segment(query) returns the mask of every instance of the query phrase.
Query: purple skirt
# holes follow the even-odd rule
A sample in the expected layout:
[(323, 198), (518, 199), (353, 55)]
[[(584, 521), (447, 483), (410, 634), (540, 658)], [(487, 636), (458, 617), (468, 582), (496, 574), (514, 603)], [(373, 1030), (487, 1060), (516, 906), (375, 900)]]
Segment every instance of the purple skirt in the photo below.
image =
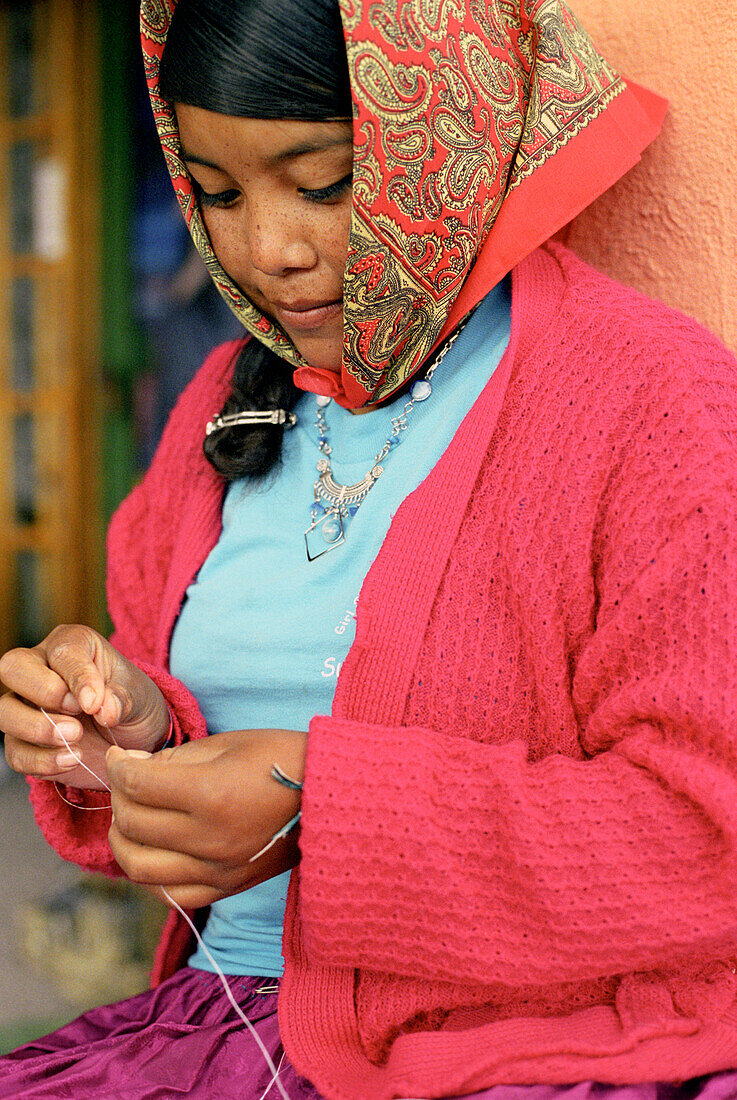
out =
[[(180, 1095), (203, 1100), (281, 1100), (264, 1057), (254, 1039), (234, 1013), (216, 975), (185, 966), (161, 986), (110, 1006), (94, 1009), (42, 1039), (31, 1042), (0, 1059), (0, 1099), (25, 1100), (36, 1098), (79, 1100), (102, 1096), (122, 1100), (163, 1100)], [(497, 1086), (457, 1100), (737, 1100), (737, 1072), (728, 1072), (677, 1085), (610, 1086), (587, 1082), (573, 1086)], [(276, 979), (235, 977), (228, 980), (237, 1002), (258, 1032), (273, 1061), (290, 1100), (325, 1100), (320, 1093), (294, 1070), (281, 1047), (276, 1010)]]

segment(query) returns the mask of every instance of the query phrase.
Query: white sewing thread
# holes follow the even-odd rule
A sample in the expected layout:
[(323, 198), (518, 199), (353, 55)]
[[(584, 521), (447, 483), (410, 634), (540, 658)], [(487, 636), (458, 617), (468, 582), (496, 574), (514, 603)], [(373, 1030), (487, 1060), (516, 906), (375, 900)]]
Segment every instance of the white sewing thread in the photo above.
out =
[(278, 831), (262, 849), (249, 859), (249, 863), (253, 863), (267, 852), (281, 839), (287, 836), (291, 831), (301, 816), (301, 811), (291, 819), (282, 829)]
[[(260, 1050), (272, 1075), (269, 1085), (261, 1100), (263, 1100), (275, 1082), (284, 1100), (291, 1100), (279, 1077), (280, 1066), (276, 1067), (266, 1047), (254, 1026), (243, 1012), (234, 997), (223, 972), (203, 941), (198, 931), (189, 916), (169, 894), (165, 888), (161, 886), (162, 893), (186, 921), (195, 936), (198, 943), (217, 973), (229, 1001), (238, 1016), (250, 1031)], [(59, 727), (43, 708), (39, 708), (59, 735), (68, 751), (86, 771), (96, 779), (112, 795), (112, 790), (103, 779), (88, 767), (70, 745)], [(99, 807), (99, 809), (106, 809), (109, 807)]]
[[(277, 1080), (277, 1077), (272, 1076), (266, 1089), (262, 1095), (258, 1100), (265, 1100), (265, 1098), (271, 1089), (273, 1085)], [(285, 1051), (283, 1051), (279, 1064), (277, 1068), (277, 1075), (281, 1070), (285, 1056)]]
[(204, 943), (194, 924), (188, 915), (168, 893), (165, 888), (161, 887), (162, 891), (169, 901), (185, 919), (195, 936), (199, 945), (218, 974), (229, 1001), (237, 1014), (246, 1025), (258, 1045), (272, 1075), (272, 1080), (269, 1085), (269, 1090), (274, 1082), (285, 1100), (291, 1100), (279, 1078), (279, 1072), (259, 1034), (238, 1005), (226, 980), (225, 975)]
[[(60, 789), (60, 785), (58, 781), (54, 781), (54, 786), (58, 795), (62, 801), (74, 809), (79, 811), (92, 812), (110, 809), (110, 806), (91, 806), (93, 807), (82, 806), (67, 799)], [(90, 771), (72, 751), (68, 743), (60, 729), (53, 721), (44, 709), (40, 708), (42, 713), (46, 717), (62, 738), (67, 748), (83, 767)], [(119, 747), (112, 732), (108, 726), (104, 726), (114, 745)], [(93, 772), (89, 772), (99, 781), (102, 781)]]
[(61, 800), (75, 810), (90, 812), (102, 810), (110, 810), (110, 805), (96, 806), (89, 807), (80, 805), (67, 799), (60, 789), (60, 785), (58, 781), (54, 781), (54, 785), (57, 793)]

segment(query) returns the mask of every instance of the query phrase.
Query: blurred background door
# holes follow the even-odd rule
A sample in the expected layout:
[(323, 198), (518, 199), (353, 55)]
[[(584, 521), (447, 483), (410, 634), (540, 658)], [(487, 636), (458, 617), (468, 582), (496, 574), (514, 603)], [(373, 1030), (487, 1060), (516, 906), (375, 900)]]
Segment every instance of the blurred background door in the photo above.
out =
[(99, 355), (99, 163), (97, 75), (99, 68), (96, 4), (84, 0), (27, 0), (0, 3), (0, 471), (0, 652), (15, 644), (35, 644), (56, 621), (101, 621), (101, 527), (99, 461), (102, 397)]
[(104, 534), (110, 515), (149, 462), (171, 405), (212, 346), (242, 331), (215, 290), (185, 228), (167, 174), (148, 103), (138, 36), (138, 0), (0, 0), (0, 654), (13, 645), (34, 645), (58, 622), (83, 622), (107, 631), (102, 579)]

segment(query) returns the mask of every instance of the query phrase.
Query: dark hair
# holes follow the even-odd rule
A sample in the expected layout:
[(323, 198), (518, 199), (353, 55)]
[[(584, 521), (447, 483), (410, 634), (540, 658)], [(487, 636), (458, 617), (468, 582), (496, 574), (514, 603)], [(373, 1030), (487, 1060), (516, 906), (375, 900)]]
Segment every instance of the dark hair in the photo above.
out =
[[(159, 85), (163, 98), (224, 114), (243, 117), (323, 121), (351, 117), (351, 97), (344, 38), (337, 0), (179, 0), (173, 15), (161, 63)], [(240, 350), (235, 365), (232, 392), (220, 413), (224, 415), (244, 410), (291, 409), (300, 395), (292, 380), (293, 367), (252, 338)], [(284, 430), (282, 426), (256, 427), (239, 426), (213, 432), (203, 443), (206, 458), (228, 480), (265, 475), (279, 460)]]

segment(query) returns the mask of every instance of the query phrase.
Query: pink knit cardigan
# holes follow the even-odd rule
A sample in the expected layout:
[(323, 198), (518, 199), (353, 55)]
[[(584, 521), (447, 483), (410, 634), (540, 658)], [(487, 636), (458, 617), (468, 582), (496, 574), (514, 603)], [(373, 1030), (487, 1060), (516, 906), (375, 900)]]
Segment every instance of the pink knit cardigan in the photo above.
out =
[[(280, 1022), (287, 1055), (327, 1097), (344, 1100), (455, 1095), (499, 1083), (674, 1080), (737, 1066), (737, 495), (737, 367), (725, 350), (691, 321), (606, 280), (557, 245), (547, 245), (514, 272), (512, 339), (506, 355), (435, 469), (400, 508), (359, 597), (356, 640), (340, 674), (333, 712), (310, 723), (299, 867), (288, 896)], [(234, 345), (214, 351), (180, 401), (148, 475), (118, 511), (110, 531), (110, 604), (119, 648), (149, 670), (171, 701), (179, 738), (206, 735), (195, 699), (165, 671), (172, 628), (187, 587), (219, 535), (222, 484), (200, 455), (204, 427), (227, 391)], [(93, 869), (115, 872), (106, 840), (107, 816), (70, 810), (47, 783), (34, 782), (32, 796), (41, 827), (62, 855)], [(168, 925), (156, 964), (158, 979), (181, 963), (188, 940), (175, 916)]]

